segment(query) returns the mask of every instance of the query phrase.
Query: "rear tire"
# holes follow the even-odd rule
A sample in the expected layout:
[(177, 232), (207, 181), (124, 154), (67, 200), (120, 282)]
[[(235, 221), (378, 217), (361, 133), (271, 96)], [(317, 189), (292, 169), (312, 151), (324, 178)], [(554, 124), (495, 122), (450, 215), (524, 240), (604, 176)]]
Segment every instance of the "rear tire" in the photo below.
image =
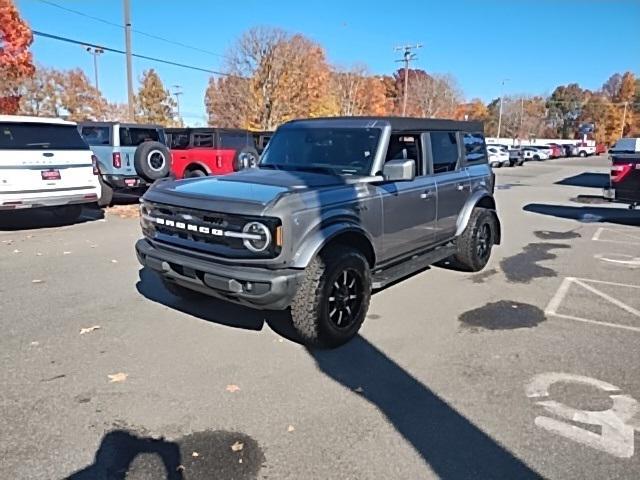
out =
[(537, 155), (535, 155), (532, 157), (534, 161), (540, 161), (541, 159), (541, 157), (540, 156), (536, 154)]
[(369, 265), (365, 257), (358, 250), (345, 246), (339, 246), (322, 252), (313, 259), (306, 269), (304, 278), (297, 291), (291, 306), (292, 323), (296, 331), (306, 344), (326, 348), (334, 348), (347, 342), (357, 334), (366, 316), (371, 296), (371, 277)]
[(185, 172), (184, 176), (185, 180), (187, 178), (196, 178), (203, 177), (207, 176), (207, 172), (201, 169), (193, 169), (186, 172)]
[(101, 195), (97, 202), (98, 206), (102, 208), (108, 207), (112, 204), (114, 192), (113, 188), (104, 182), (100, 176), (99, 178), (99, 182), (101, 186)]
[(579, 153), (579, 157), (584, 158), (588, 155), (587, 154), (585, 151), (580, 151)]
[(454, 256), (454, 263), (459, 267), (467, 271), (473, 272), (477, 272), (483, 269), (489, 261), (491, 250), (496, 240), (497, 226), (495, 212), (484, 208), (476, 207), (472, 212), (470, 219), (464, 231), (457, 239), (457, 252)]

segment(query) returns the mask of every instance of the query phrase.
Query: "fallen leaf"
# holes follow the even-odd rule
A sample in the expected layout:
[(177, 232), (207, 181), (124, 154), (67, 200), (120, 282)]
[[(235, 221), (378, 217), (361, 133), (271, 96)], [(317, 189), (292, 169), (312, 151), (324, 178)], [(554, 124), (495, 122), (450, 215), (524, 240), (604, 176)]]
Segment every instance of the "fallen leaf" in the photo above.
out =
[(127, 379), (128, 375), (127, 373), (119, 372), (120, 373), (110, 374), (108, 375), (109, 381), (110, 383), (123, 382)]
[(185, 471), (185, 467), (183, 465), (179, 465), (176, 469), (176, 471), (181, 472)]
[(40, 252), (37, 252), (36, 254), (37, 256), (41, 256), (44, 255)]
[(118, 261), (114, 259), (113, 260), (112, 258), (111, 263), (115, 264), (119, 262)]
[(364, 393), (364, 389), (360, 386), (354, 389), (355, 394), (356, 393), (359, 393), (360, 394)]
[(192, 457), (199, 457), (199, 453), (194, 451), (192, 454)]
[(37, 284), (44, 283), (44, 280), (39, 279), (36, 279), (32, 280), (33, 285), (34, 284)]
[(33, 235), (27, 235), (26, 238), (29, 239), (33, 238)]
[(80, 335), (82, 335), (87, 333), (94, 332), (92, 331), (102, 328), (98, 325), (94, 325), (94, 326), (83, 328), (80, 329)]
[(13, 253), (16, 254), (21, 253), (21, 250), (17, 249), (14, 249)]
[(90, 248), (97, 248), (97, 245), (90, 245)]
[(240, 464), (243, 463), (243, 462), (242, 458), (239, 458), (239, 462)]
[(63, 254), (64, 255), (68, 255), (72, 253), (73, 252), (68, 251), (64, 251)]
[(293, 432), (295, 429), (293, 425), (289, 425), (287, 429), (288, 432)]
[(234, 384), (229, 384), (231, 385), (227, 385), (226, 390), (227, 391), (231, 393), (233, 393), (240, 390), (240, 389), (241, 388)]
[(242, 442), (237, 441), (231, 446), (231, 450), (235, 452), (240, 451), (242, 450), (244, 445)]
[(284, 340), (281, 338), (279, 338), (278, 341), (280, 343), (282, 343)]
[(39, 344), (39, 342), (37, 341), (34, 341), (30, 342), (30, 345), (33, 346), (38, 346)]

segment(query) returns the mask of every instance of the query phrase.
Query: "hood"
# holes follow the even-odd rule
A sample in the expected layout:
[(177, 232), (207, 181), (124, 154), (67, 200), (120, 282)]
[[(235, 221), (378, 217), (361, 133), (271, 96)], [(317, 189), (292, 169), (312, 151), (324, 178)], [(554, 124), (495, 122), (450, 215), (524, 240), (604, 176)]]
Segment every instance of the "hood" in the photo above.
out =
[(238, 211), (238, 204), (243, 204), (242, 210), (250, 209), (253, 214), (263, 213), (264, 209), (284, 195), (293, 192), (344, 185), (346, 180), (341, 177), (314, 173), (259, 169), (249, 169), (218, 177), (206, 177), (183, 180), (168, 180), (156, 182), (152, 188), (143, 196), (145, 200), (190, 208), (198, 208), (224, 212)]

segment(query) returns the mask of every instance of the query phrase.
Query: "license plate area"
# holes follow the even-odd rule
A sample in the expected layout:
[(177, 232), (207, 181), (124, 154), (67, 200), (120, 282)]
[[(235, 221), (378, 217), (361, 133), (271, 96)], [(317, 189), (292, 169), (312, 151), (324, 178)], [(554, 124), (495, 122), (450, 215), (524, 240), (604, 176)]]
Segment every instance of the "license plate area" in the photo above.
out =
[(135, 187), (139, 186), (139, 179), (133, 178), (129, 179), (125, 179), (124, 182), (127, 187)]
[(61, 174), (59, 170), (55, 169), (49, 169), (47, 170), (42, 170), (41, 172), (41, 176), (42, 180), (46, 181), (59, 180), (61, 179)]

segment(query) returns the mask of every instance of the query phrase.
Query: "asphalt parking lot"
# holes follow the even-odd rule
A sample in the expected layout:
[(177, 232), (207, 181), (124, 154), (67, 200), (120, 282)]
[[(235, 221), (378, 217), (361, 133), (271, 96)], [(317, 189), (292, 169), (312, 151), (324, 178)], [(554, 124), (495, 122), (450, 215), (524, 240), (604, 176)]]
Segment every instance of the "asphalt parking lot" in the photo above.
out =
[(640, 212), (596, 201), (609, 170), (606, 157), (556, 160), (497, 170), (497, 199), (504, 237), (484, 272), (471, 275), (442, 267), (432, 268), (375, 294), (360, 337), (333, 352), (310, 350), (296, 342), (285, 313), (267, 314), (210, 300), (187, 303), (171, 296), (151, 273), (140, 269), (132, 246), (139, 235), (138, 220), (88, 209), (79, 225), (54, 225), (43, 217), (27, 223), (3, 215), (0, 230), (0, 386), (0, 478), (31, 479), (267, 479), (481, 478), (638, 479), (640, 473)]

